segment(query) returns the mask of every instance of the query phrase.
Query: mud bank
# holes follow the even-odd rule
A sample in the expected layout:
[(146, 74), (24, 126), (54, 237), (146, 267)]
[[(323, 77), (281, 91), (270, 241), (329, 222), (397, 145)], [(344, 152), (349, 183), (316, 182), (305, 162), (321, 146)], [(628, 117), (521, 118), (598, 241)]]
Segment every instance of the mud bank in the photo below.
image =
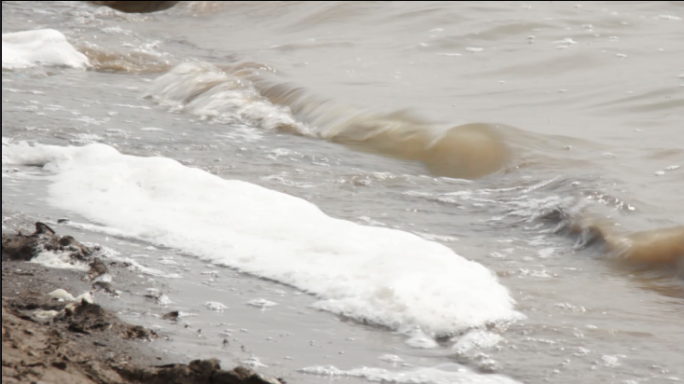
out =
[[(69, 237), (61, 237), (45, 224), (37, 223), (34, 234), (3, 234), (2, 261), (2, 383), (81, 384), (97, 383), (102, 384), (136, 383), (145, 384), (202, 384), (281, 384), (285, 381), (266, 378), (241, 366), (231, 371), (222, 370), (218, 359), (197, 360), (187, 364), (175, 364), (152, 350), (150, 344), (165, 337), (143, 327), (131, 325), (122, 321), (112, 312), (95, 303), (92, 294), (116, 294), (110, 283), (97, 279), (120, 267), (115, 262), (107, 265), (94, 255), (96, 251)], [(65, 254), (76, 261), (90, 263), (90, 270), (86, 271), (50, 268), (27, 261), (49, 248)], [(69, 292), (77, 292), (85, 288), (87, 292), (75, 299)]]

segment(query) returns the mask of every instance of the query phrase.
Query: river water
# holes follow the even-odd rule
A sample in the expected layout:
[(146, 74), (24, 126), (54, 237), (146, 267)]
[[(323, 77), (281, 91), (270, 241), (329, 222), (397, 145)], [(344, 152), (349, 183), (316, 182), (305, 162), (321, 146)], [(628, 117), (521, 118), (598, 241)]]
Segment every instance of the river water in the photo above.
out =
[[(237, 317), (252, 323), (240, 332), (256, 352), (218, 350), (178, 329), (165, 329), (179, 341), (166, 349), (189, 358), (223, 353), (223, 358), (266, 365), (296, 382), (466, 383), (470, 382), (663, 383), (684, 380), (684, 119), (684, 2), (318, 2), (183, 2), (169, 11), (147, 15), (125, 14), (79, 2), (2, 2), (3, 62), (3, 218), (11, 226), (8, 205), (14, 214), (71, 218), (73, 234), (106, 244), (139, 265), (156, 269), (141, 281), (167, 290), (176, 307), (197, 315), (187, 321), (217, 335)], [(90, 62), (87, 68), (11, 63), (9, 32), (56, 29)], [(143, 305), (123, 298), (132, 321), (167, 327), (158, 318), (145, 319)], [(270, 332), (280, 340), (278, 348), (261, 336)], [(223, 303), (226, 311), (203, 303)]]

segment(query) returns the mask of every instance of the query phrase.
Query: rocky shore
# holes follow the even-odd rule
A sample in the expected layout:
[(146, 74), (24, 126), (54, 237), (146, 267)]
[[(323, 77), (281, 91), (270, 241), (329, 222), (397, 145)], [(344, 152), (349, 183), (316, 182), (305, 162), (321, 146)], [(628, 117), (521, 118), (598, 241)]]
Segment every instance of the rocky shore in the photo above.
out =
[[(164, 337), (151, 330), (123, 322), (112, 312), (94, 302), (93, 294), (117, 295), (116, 288), (107, 276), (122, 267), (114, 263), (107, 264), (97, 256), (98, 249), (89, 247), (68, 236), (61, 237), (47, 225), (36, 222), (36, 231), (30, 234), (2, 234), (2, 383), (71, 384), (111, 384), (128, 383), (151, 384), (284, 384), (282, 380), (266, 378), (241, 366), (229, 371), (222, 369), (217, 359), (197, 360), (185, 365), (166, 361), (149, 347), (149, 343)], [(63, 259), (90, 266), (90, 270), (52, 269), (29, 261), (43, 252), (59, 253)], [(86, 289), (85, 293), (76, 298), (70, 293)]]

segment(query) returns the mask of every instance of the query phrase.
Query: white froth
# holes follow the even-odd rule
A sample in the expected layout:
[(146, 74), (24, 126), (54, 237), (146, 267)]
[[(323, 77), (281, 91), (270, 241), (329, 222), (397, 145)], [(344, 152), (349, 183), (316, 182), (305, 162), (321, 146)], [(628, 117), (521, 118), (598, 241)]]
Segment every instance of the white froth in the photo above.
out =
[(69, 269), (81, 271), (88, 271), (89, 267), (84, 263), (77, 262), (72, 259), (69, 252), (41, 251), (29, 262), (42, 265), (49, 268), (62, 269)]
[(66, 38), (61, 32), (51, 29), (46, 29), (42, 30), (37, 30), (3, 34), (2, 37), (2, 69), (11, 69), (24, 68), (36, 66), (63, 66), (77, 68), (84, 68), (89, 66), (89, 62), (86, 56), (79, 52), (68, 42)]
[(498, 344), (503, 340), (502, 336), (495, 333), (478, 330), (470, 332), (458, 340), (458, 342), (453, 346), (452, 350), (456, 353), (462, 355), (467, 353), (474, 349), (492, 348)]
[(53, 310), (47, 311), (39, 310), (33, 312), (33, 316), (41, 320), (50, 320), (58, 316), (59, 312)]
[(48, 298), (49, 297), (56, 300), (72, 301), (75, 301), (75, 298), (69, 293), (66, 290), (62, 289), (58, 289), (48, 294)]
[(313, 375), (326, 376), (332, 378), (359, 378), (367, 380), (371, 382), (405, 384), (470, 384), (474, 383), (483, 384), (517, 384), (518, 382), (510, 378), (499, 375), (484, 375), (475, 373), (457, 364), (447, 364), (432, 368), (417, 369), (412, 371), (406, 371), (396, 372), (378, 368), (361, 368), (344, 371), (332, 366), (325, 367), (321, 366), (301, 369), (300, 372)]
[(107, 145), (94, 144), (83, 147), (30, 146), (21, 143), (8, 145), (3, 152), (16, 163), (29, 164), (44, 163), (46, 169), (55, 173), (49, 190), (51, 203), (59, 207), (73, 211), (116, 229), (125, 229), (131, 236), (151, 242), (178, 248), (216, 263), (287, 284), (316, 295), (321, 299), (313, 307), (396, 329), (419, 327), (428, 334), (448, 334), (494, 322), (516, 320), (522, 316), (514, 310), (514, 300), (491, 272), (480, 264), (466, 260), (447, 247), (398, 230), (365, 226), (329, 217), (307, 201), (244, 182), (224, 179), (165, 158), (143, 158), (123, 155)]
[(90, 292), (84, 293), (75, 298), (72, 294), (63, 289), (58, 289), (46, 295), (53, 299), (58, 300), (76, 302), (80, 302), (84, 301), (88, 303), (93, 304), (94, 300)]
[(204, 305), (209, 310), (217, 312), (221, 312), (227, 309), (227, 308), (224, 304), (216, 302), (208, 302), (204, 303)]

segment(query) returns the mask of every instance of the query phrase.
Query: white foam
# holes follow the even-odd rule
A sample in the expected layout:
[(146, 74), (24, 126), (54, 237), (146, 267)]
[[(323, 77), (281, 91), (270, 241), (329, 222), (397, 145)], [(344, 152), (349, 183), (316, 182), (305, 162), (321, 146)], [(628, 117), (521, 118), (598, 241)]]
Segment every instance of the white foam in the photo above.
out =
[(77, 262), (72, 259), (69, 252), (41, 251), (29, 262), (42, 265), (49, 268), (60, 269), (69, 269), (81, 271), (88, 271), (89, 267), (84, 263)]
[(63, 66), (77, 68), (84, 68), (89, 66), (89, 62), (86, 56), (79, 52), (68, 42), (66, 38), (61, 32), (51, 29), (46, 29), (42, 30), (37, 30), (3, 34), (2, 37), (2, 69), (11, 69), (24, 68), (36, 66)]
[(41, 320), (50, 320), (58, 316), (59, 312), (52, 310), (47, 311), (39, 310), (33, 312), (33, 316)]
[(136, 238), (181, 249), (210, 261), (293, 286), (322, 298), (313, 307), (396, 329), (418, 326), (429, 335), (452, 333), (493, 322), (517, 320), (521, 318), (507, 289), (498, 283), (493, 273), (480, 264), (466, 260), (447, 247), (398, 230), (365, 226), (328, 217), (314, 205), (304, 200), (244, 182), (224, 179), (165, 158), (143, 158), (124, 155), (104, 144), (93, 144), (83, 147), (30, 146), (21, 143), (8, 145), (3, 151), (13, 162), (25, 164), (46, 163), (45, 169), (54, 173), (49, 191), (51, 203), (117, 229), (121, 228)]
[(78, 302), (86, 301), (86, 303), (93, 304), (94, 300), (90, 292), (84, 293), (75, 298), (72, 294), (63, 289), (58, 289), (46, 295), (53, 299), (65, 301)]
[(476, 330), (468, 333), (459, 339), (452, 349), (456, 353), (462, 355), (467, 353), (474, 349), (492, 348), (497, 345), (503, 340), (502, 336), (495, 333), (480, 330)]
[(326, 376), (332, 378), (360, 378), (373, 382), (403, 384), (470, 384), (474, 383), (481, 384), (517, 384), (518, 382), (510, 378), (499, 375), (484, 375), (475, 373), (457, 364), (445, 364), (434, 368), (426, 368), (409, 371), (402, 371), (396, 372), (378, 368), (361, 368), (345, 371), (332, 366), (325, 367), (321, 366), (301, 369), (300, 372), (313, 375)]
[(63, 289), (58, 289), (48, 294), (48, 297), (52, 298), (52, 299), (68, 301), (75, 301), (75, 298), (70, 293)]
[(208, 302), (204, 303), (204, 305), (209, 310), (217, 312), (221, 312), (227, 309), (227, 308), (224, 304), (216, 302)]

